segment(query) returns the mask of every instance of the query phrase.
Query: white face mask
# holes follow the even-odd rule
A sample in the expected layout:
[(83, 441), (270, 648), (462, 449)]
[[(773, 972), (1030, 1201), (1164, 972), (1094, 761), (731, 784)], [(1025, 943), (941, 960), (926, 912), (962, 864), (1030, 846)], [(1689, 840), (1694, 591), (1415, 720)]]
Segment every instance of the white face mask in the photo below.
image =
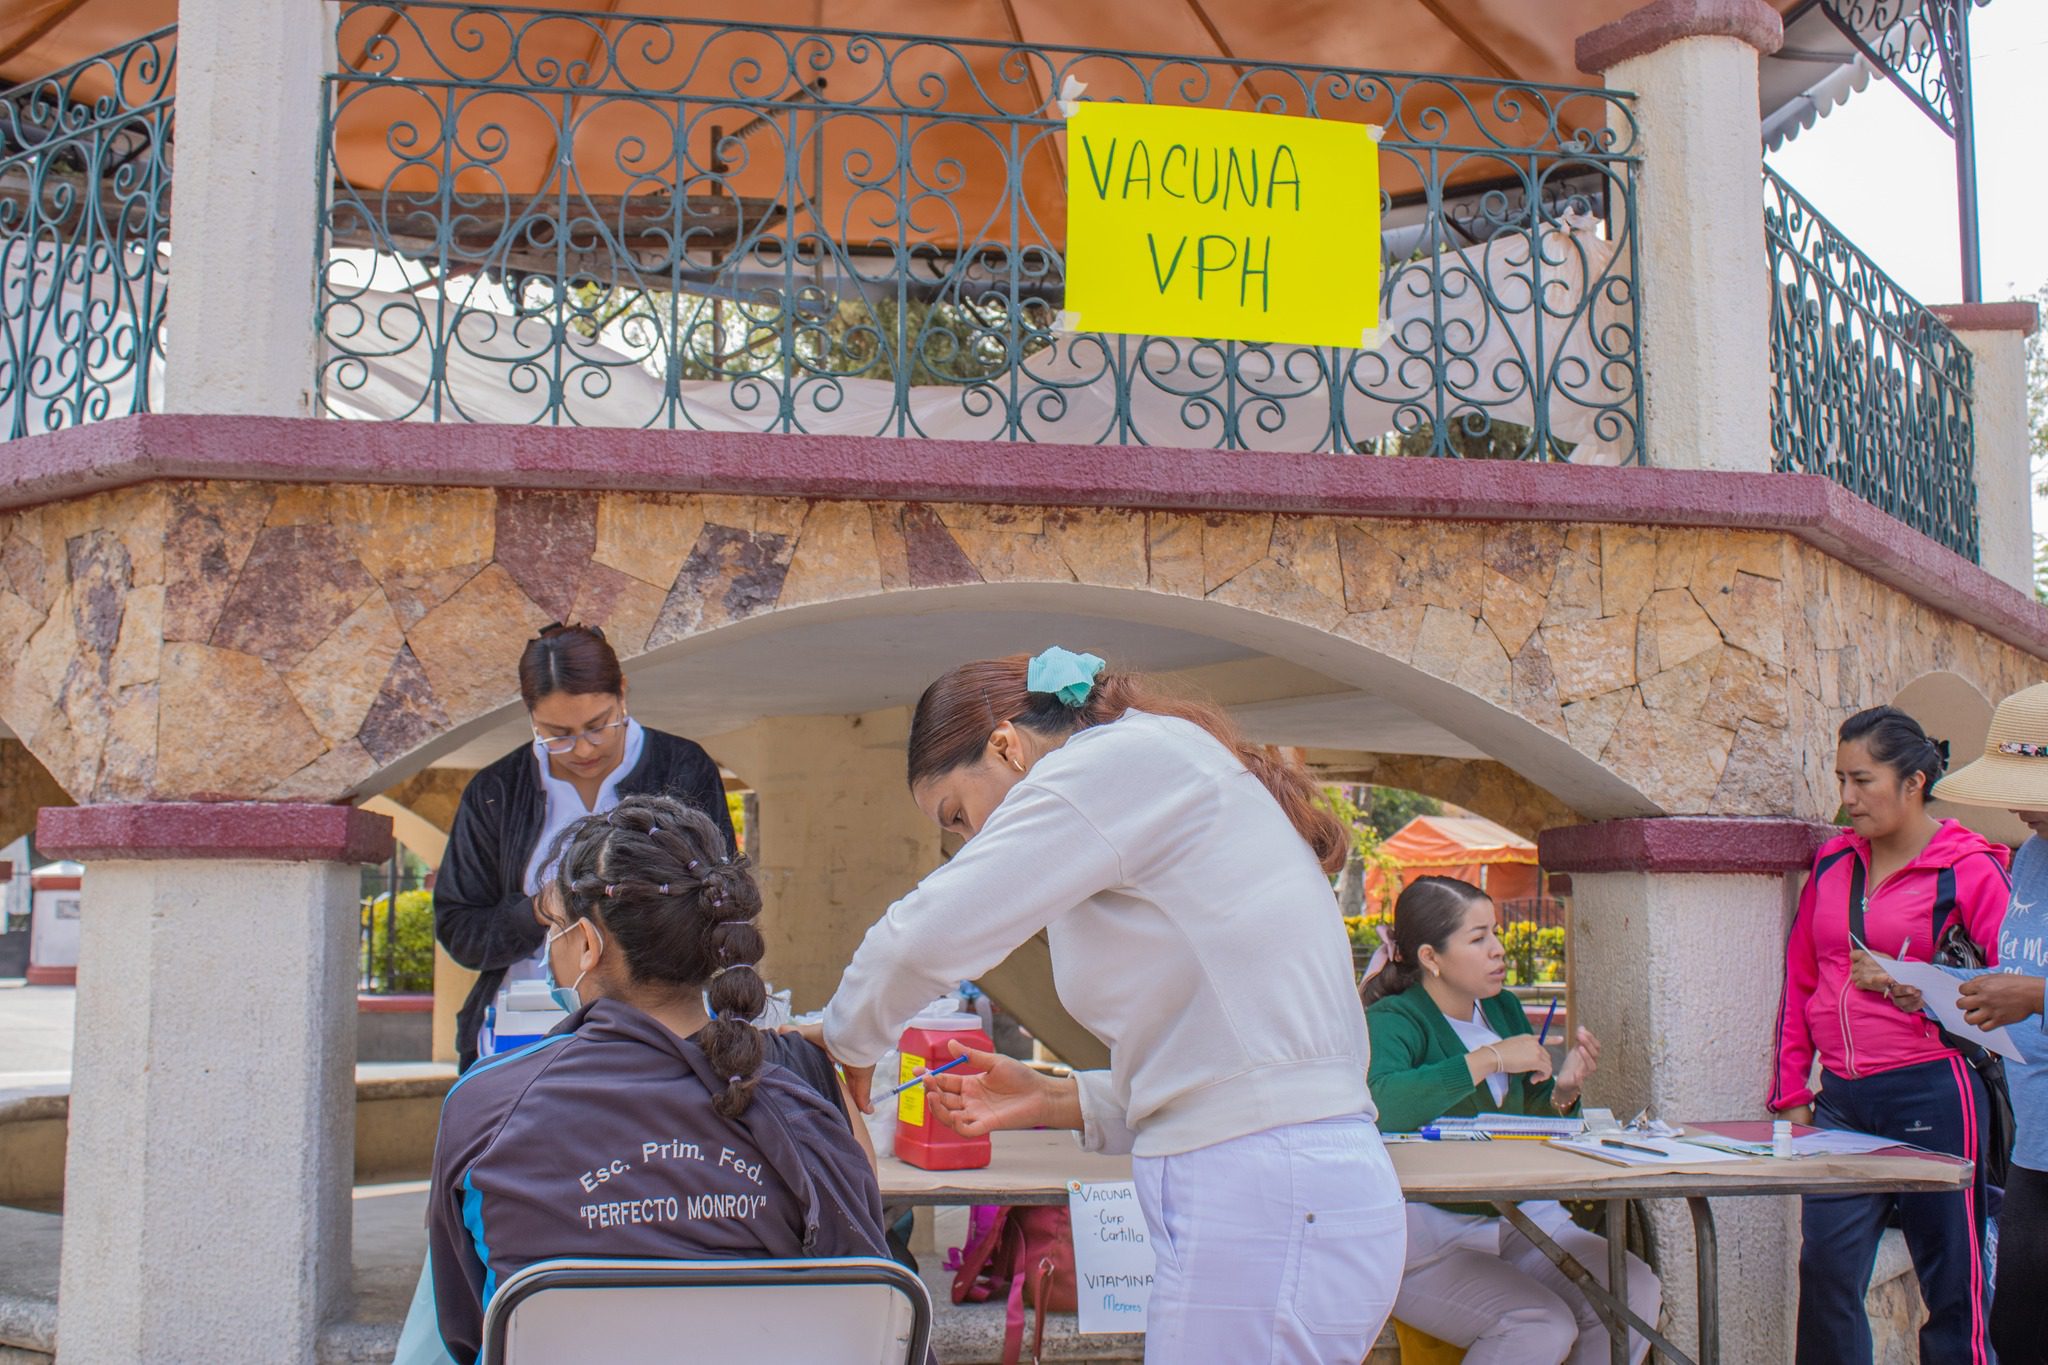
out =
[[(546, 967), (551, 997), (558, 1007), (569, 1013), (574, 1013), (583, 1006), (577, 990), (588, 969), (578, 975), (575, 981), (566, 987), (556, 984), (553, 976), (550, 950), (554, 941), (581, 923), (590, 921), (577, 920), (550, 931), (544, 941), (544, 952), (547, 956)], [(601, 950), (603, 939), (593, 923), (590, 930), (597, 936), (598, 945)]]

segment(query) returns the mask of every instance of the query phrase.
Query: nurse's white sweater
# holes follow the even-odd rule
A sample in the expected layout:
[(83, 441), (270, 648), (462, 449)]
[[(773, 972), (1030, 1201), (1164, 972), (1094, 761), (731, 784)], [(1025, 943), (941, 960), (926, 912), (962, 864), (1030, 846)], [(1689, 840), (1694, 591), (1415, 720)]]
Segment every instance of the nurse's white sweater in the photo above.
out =
[(1114, 722), (1079, 732), (1036, 763), (955, 857), (894, 905), (867, 934), (824, 1016), (829, 1051), (848, 1064), (873, 1064), (919, 1008), (959, 983), (990, 970), (1040, 929), (1048, 930), (1058, 995), (1070, 1014), (1111, 1048), (1111, 1069), (1077, 1074), (1087, 1148), (1155, 1156), (1182, 1152), (1283, 1125), (1374, 1111), (1366, 1084), (1368, 1044), (1344, 929), (1328, 879), (1274, 797), (1221, 743), (1191, 722), (1133, 711)]

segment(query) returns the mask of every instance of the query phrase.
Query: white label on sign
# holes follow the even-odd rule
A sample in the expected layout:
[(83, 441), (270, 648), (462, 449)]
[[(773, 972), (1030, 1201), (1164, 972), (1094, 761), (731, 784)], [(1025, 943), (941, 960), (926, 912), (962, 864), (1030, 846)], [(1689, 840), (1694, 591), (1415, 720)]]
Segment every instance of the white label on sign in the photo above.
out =
[(1084, 1334), (1144, 1332), (1155, 1267), (1155, 1256), (1133, 1182), (1085, 1183), (1070, 1180), (1068, 1188), (1076, 1267), (1079, 1331)]

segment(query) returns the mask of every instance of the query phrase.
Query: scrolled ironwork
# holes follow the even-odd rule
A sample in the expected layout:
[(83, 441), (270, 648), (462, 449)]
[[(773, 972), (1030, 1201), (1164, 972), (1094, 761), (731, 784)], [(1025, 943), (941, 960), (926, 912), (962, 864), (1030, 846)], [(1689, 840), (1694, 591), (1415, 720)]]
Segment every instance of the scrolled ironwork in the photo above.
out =
[[(338, 22), (339, 67), (326, 81), (323, 227), (331, 246), (319, 283), (322, 401), (331, 412), (417, 419), (966, 435), (978, 438), (1628, 461), (1640, 458), (1642, 407), (1635, 301), (1637, 144), (1631, 96), (1615, 91), (1168, 54), (1056, 50), (1017, 44), (410, 0), (346, 0)], [(1356, 350), (1062, 331), (1064, 125), (1051, 102), (1073, 80), (1095, 97), (1228, 107), (1380, 124), (1387, 255), (1385, 344)]]
[(155, 32), (29, 83), (0, 92), (0, 394), (8, 438), (146, 410), (152, 401), (152, 363), (162, 356), (172, 142), (175, 27)]
[(1978, 521), (1974, 467), (1973, 360), (1969, 349), (1937, 315), (1910, 296), (1777, 174), (1764, 171), (1766, 239), (1771, 282), (1771, 433), (1777, 470), (1823, 474), (1891, 515), (1971, 559), (1978, 558)]

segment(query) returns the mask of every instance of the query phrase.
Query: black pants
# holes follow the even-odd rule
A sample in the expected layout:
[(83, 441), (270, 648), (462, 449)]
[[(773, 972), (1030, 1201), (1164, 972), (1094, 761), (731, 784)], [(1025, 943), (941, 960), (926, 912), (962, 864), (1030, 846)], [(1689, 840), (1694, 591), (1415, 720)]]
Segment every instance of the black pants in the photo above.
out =
[(2011, 1167), (1999, 1216), (1999, 1254), (1990, 1330), (2000, 1365), (2048, 1365), (2048, 1173), (2015, 1165)]
[[(1930, 1316), (1919, 1334), (1920, 1359), (1928, 1365), (1988, 1365), (1987, 1294), (1983, 1248), (1986, 1195), (1981, 1167), (1970, 1190), (1952, 1194), (1809, 1196), (1803, 1199), (1797, 1344), (1798, 1365), (1869, 1365), (1874, 1349), (1865, 1304), (1879, 1239), (1895, 1209)], [(1987, 1104), (1981, 1083), (1968, 1065), (1957, 1059), (1926, 1063), (1852, 1080), (1826, 1073), (1815, 1109), (1816, 1125), (1892, 1137), (1927, 1149), (1977, 1160), (1979, 1135), (1986, 1130)]]

